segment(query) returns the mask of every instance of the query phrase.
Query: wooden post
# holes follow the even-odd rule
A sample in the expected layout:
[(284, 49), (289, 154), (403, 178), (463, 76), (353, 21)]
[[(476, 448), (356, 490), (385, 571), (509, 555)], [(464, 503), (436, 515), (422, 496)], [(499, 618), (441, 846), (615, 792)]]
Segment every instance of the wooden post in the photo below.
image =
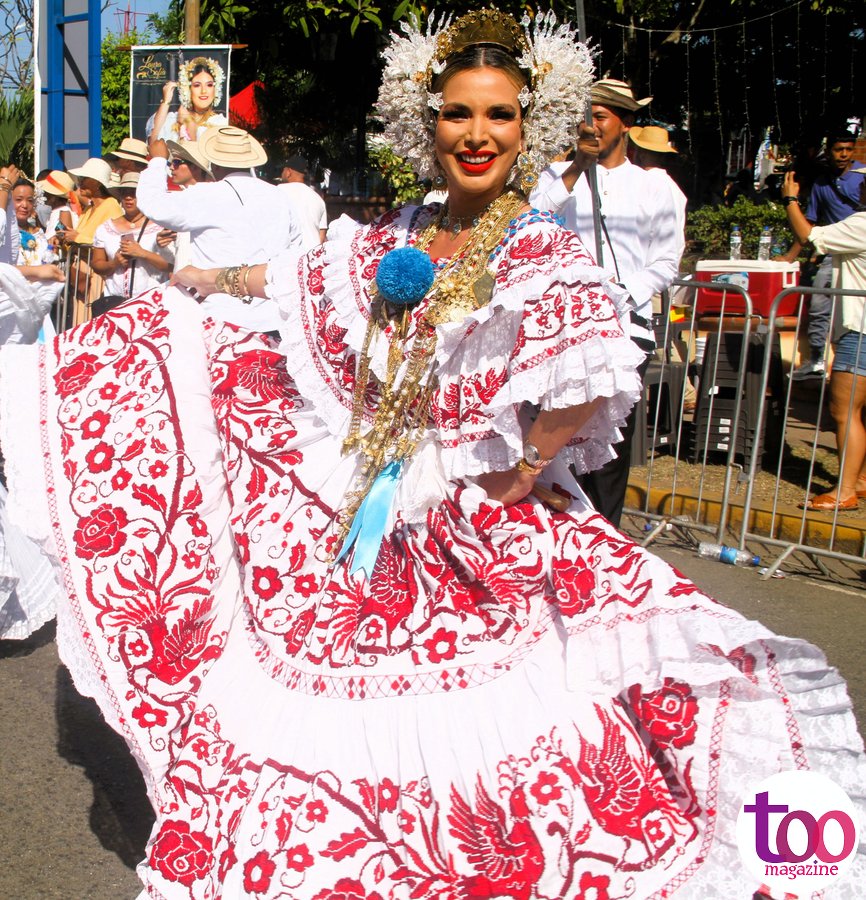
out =
[(196, 45), (200, 43), (200, 4), (199, 0), (185, 0), (185, 43), (189, 45)]

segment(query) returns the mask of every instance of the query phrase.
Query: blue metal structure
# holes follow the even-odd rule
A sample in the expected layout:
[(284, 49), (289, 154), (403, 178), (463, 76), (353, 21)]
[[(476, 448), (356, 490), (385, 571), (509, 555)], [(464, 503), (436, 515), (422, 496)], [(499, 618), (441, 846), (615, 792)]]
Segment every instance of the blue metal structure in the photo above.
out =
[(78, 160), (68, 160), (67, 152), (73, 150), (72, 157), (101, 156), (101, 12), (99, 0), (42, 0), (44, 4), (44, 62), (40, 60), (44, 77), (42, 92), (43, 98), (43, 140), (38, 167), (66, 168)]

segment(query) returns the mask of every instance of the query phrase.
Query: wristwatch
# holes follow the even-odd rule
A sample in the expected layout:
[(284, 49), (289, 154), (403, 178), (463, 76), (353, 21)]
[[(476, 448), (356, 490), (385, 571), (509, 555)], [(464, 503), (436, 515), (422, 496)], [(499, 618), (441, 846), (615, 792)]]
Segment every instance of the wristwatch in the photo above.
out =
[(783, 205), (786, 207), (792, 203), (799, 202), (799, 196), (787, 195), (781, 198)]
[(523, 458), (517, 462), (517, 469), (538, 476), (553, 460), (553, 458), (542, 458), (537, 448), (528, 441), (524, 441), (523, 446)]

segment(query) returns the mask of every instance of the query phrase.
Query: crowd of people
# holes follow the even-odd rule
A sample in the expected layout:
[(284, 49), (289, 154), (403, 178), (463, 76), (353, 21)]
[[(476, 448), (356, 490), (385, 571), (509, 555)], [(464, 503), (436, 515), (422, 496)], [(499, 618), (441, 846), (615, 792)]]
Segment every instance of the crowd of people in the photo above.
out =
[[(58, 571), (57, 639), (79, 691), (94, 698), (142, 767), (157, 819), (139, 873), (148, 898), (291, 897), (300, 900), (414, 898), (750, 897), (765, 888), (741, 867), (735, 819), (748, 789), (777, 771), (809, 767), (826, 773), (863, 806), (866, 760), (843, 684), (816, 647), (777, 635), (725, 608), (619, 531), (635, 402), (654, 346), (653, 299), (675, 277), (684, 242), (682, 197), (656, 163), (674, 148), (652, 125), (634, 136), (647, 155), (631, 163), (627, 138), (645, 104), (624, 81), (593, 78), (591, 52), (549, 14), (526, 24), (490, 9), (447, 22), (391, 35), (377, 110), (394, 151), (443, 192), (444, 202), (395, 209), (365, 227), (344, 218), (326, 227), (321, 204), (301, 188), (307, 162), (290, 158), (278, 187), (253, 176), (268, 155), (252, 135), (203, 115), (222, 85), (212, 68), (191, 66), (185, 116), (155, 116), (148, 144), (127, 139), (110, 162), (94, 158), (72, 172), (91, 207), (58, 209), (65, 240), (92, 242), (91, 267), (120, 302), (44, 345), (7, 347), (0, 354), (0, 431), (10, 485), (9, 510)], [(551, 162), (567, 148), (589, 102), (593, 110), (570, 159)], [(845, 885), (863, 884), (866, 868), (860, 856)], [(54, 171), (43, 180), (57, 191), (70, 182)]]

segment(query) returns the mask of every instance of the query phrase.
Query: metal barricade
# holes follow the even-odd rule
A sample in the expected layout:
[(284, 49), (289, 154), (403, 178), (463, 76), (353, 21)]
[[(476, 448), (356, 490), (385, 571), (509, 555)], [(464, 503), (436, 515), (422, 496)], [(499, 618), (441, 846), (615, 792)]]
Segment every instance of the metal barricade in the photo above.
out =
[[(789, 430), (792, 420), (802, 432), (802, 420), (794, 420), (792, 399), (795, 380), (789, 377), (785, 397), (778, 456), (774, 463), (775, 487), (769, 510), (757, 510), (754, 503), (755, 477), (760, 464), (759, 448), (755, 447), (749, 462), (747, 486), (738, 547), (743, 549), (747, 540), (756, 540), (767, 546), (777, 548), (780, 552), (761, 577), (769, 578), (793, 551), (803, 551), (824, 574), (829, 574), (821, 558), (829, 558), (858, 563), (866, 559), (866, 530), (848, 529), (839, 521), (840, 509), (818, 514), (805, 508), (813, 491), (812, 482), (815, 476), (820, 442), (822, 412), (828, 392), (827, 380), (822, 376), (818, 387), (819, 397), (814, 407), (815, 423), (811, 437), (800, 437), (800, 468), (805, 468), (802, 498), (796, 509), (779, 500), (782, 483), (791, 484), (790, 480), (784, 478), (786, 461), (790, 466), (796, 446)], [(778, 311), (785, 298), (793, 294), (807, 295), (818, 294), (830, 296), (833, 304), (833, 321), (837, 319), (841, 296), (866, 296), (866, 292), (860, 291), (799, 286), (785, 289), (775, 297), (770, 312), (768, 332), (772, 339), (778, 328)], [(848, 393), (844, 443), (838, 449), (839, 477), (830, 489), (837, 492), (849, 451), (850, 427), (854, 413), (856, 379), (866, 379), (866, 375), (855, 375)], [(763, 426), (767, 413), (767, 391), (770, 378), (769, 359), (766, 359), (762, 374), (758, 413), (759, 424)], [(858, 357), (866, 338), (866, 307), (863, 309), (857, 347)], [(830, 345), (828, 341), (824, 358), (827, 365)], [(802, 311), (796, 320), (798, 334)], [(854, 547), (859, 535), (860, 547)], [(839, 549), (846, 542), (849, 549)], [(842, 535), (843, 528), (851, 533)]]
[(91, 305), (95, 296), (101, 293), (102, 278), (94, 273), (91, 265), (93, 249), (92, 245), (68, 244), (64, 263), (66, 276), (63, 290), (55, 304), (53, 322), (55, 329), (58, 333), (89, 320)]
[[(646, 520), (644, 547), (670, 527), (712, 535), (720, 542), (728, 525), (732, 480), (748, 463), (747, 444), (741, 439), (744, 386), (755, 319), (750, 293), (739, 285), (716, 281), (706, 282), (679, 278), (672, 281), (672, 287), (692, 292), (689, 317), (672, 324), (668, 302), (662, 304), (663, 330), (660, 322), (656, 334), (661, 348), (648, 371), (640, 411), (647, 410), (647, 421), (639, 418), (635, 432), (646, 429), (646, 444), (633, 442), (632, 468), (646, 464), (647, 471), (642, 508), (626, 507), (625, 514)], [(709, 289), (718, 292), (719, 300), (710, 328), (703, 327), (707, 346), (700, 369), (693, 362), (698, 332), (698, 308), (696, 290)], [(724, 452), (725, 475), (721, 495), (709, 502), (705, 495), (705, 475), (711, 454)], [(735, 370), (727, 365), (726, 397), (722, 397), (719, 383), (726, 360), (725, 351), (730, 341), (740, 346)], [(700, 465), (696, 496), (689, 489), (679, 490), (683, 465)], [(673, 465), (670, 477), (661, 477), (655, 470), (661, 450), (672, 451)], [(695, 409), (685, 409), (691, 377), (699, 379)], [(724, 440), (713, 440), (712, 422), (724, 421)], [(663, 390), (668, 391), (670, 420), (662, 423), (664, 413)], [(732, 319), (727, 311), (735, 302), (738, 308), (737, 319)], [(648, 461), (635, 459), (635, 450), (645, 450)], [(679, 345), (679, 362), (672, 358)], [(688, 332), (688, 342), (682, 341), (682, 334)], [(741, 467), (737, 462), (738, 455), (743, 461)]]

